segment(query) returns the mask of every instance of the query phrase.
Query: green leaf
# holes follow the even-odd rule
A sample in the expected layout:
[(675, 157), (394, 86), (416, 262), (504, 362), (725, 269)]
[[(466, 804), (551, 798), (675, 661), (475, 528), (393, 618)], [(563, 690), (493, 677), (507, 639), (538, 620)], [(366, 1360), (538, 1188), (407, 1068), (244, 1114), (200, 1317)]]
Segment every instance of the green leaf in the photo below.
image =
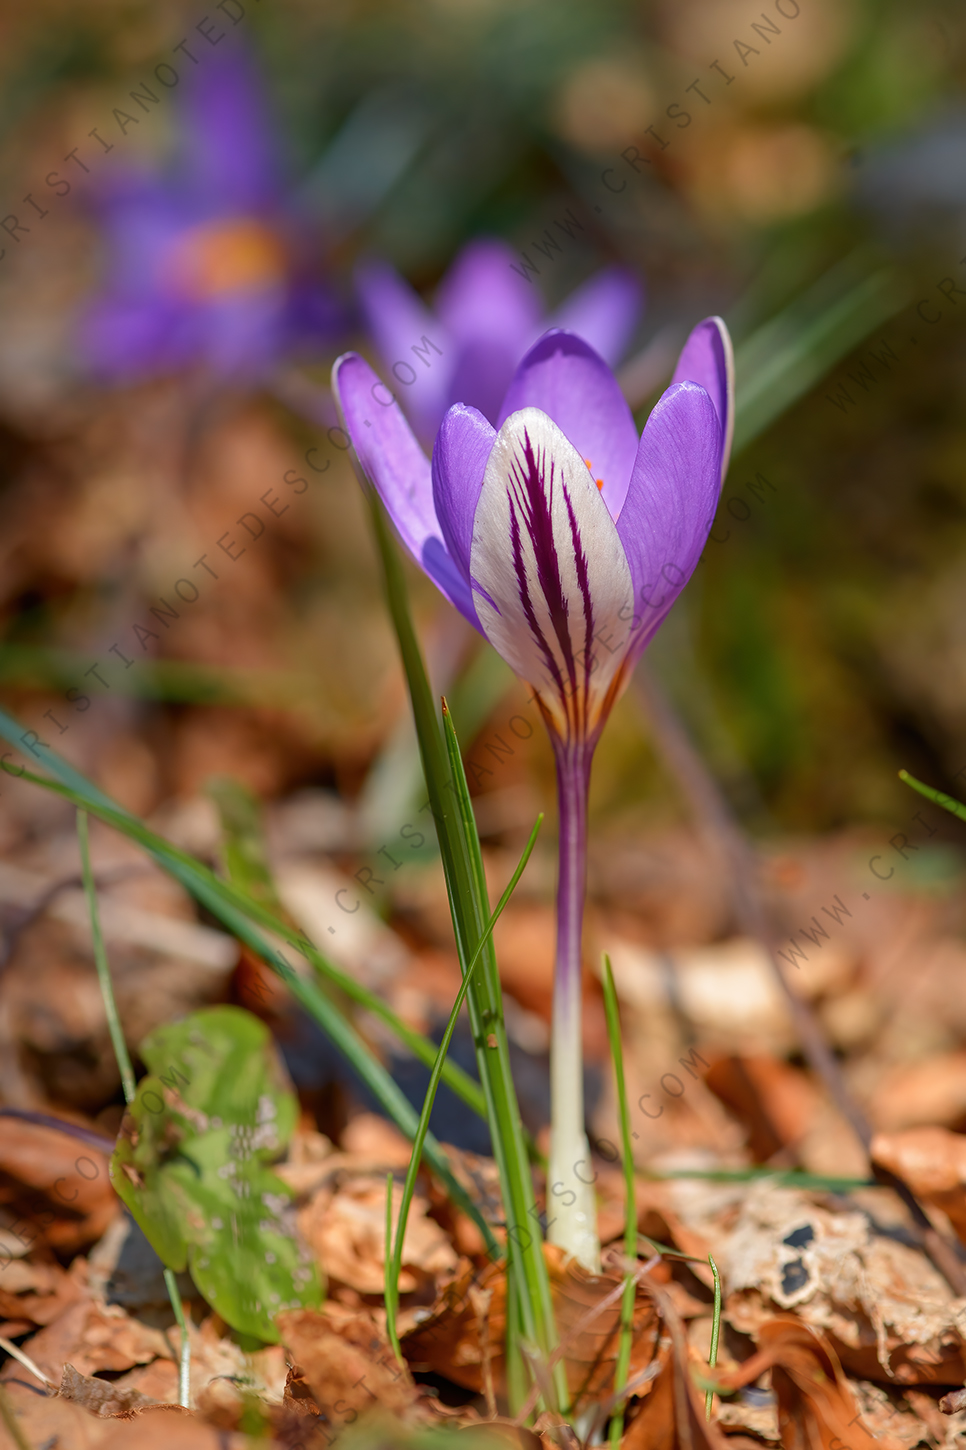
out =
[[(179, 850), (120, 807), (53, 750), (0, 709), (0, 734), (14, 746), (36, 752), (43, 747), (43, 764), (67, 784), (61, 784), (0, 761), (5, 771), (71, 801), (143, 846), (177, 881), (276, 973), (359, 1074), (389, 1116), (410, 1139), (414, 1136), (419, 1118), (400, 1088), (342, 1013), (313, 982), (300, 975), (280, 950), (271, 945), (251, 923), (258, 922), (296, 947), (319, 970), (358, 1000), (371, 997), (373, 1007), (431, 1065), (436, 1059), (436, 1046), (406, 1029), (378, 999), (329, 964), (311, 944), (264, 908), (217, 878), (206, 866)], [(429, 1134), (424, 1154), (452, 1198), (478, 1225), (491, 1254), (498, 1250), (491, 1230), (476, 1205), (453, 1174), (437, 1140)], [(474, 1100), (464, 1082), (479, 1095), (479, 1089), (466, 1075), (444, 1070), (446, 1081), (473, 1105)]]
[(295, 1237), (290, 1189), (267, 1166), (284, 1151), (297, 1119), (297, 1098), (287, 1083), (266, 1026), (239, 1007), (221, 1006), (198, 1011), (184, 1020), (158, 1028), (141, 1043), (140, 1053), (151, 1073), (139, 1084), (134, 1104), (125, 1118), (111, 1165), (111, 1181), (163, 1261), (176, 1271), (187, 1267), (204, 1298), (235, 1330), (272, 1342), (279, 1340), (273, 1318), (282, 1308), (317, 1307), (322, 1297), (317, 1267)]

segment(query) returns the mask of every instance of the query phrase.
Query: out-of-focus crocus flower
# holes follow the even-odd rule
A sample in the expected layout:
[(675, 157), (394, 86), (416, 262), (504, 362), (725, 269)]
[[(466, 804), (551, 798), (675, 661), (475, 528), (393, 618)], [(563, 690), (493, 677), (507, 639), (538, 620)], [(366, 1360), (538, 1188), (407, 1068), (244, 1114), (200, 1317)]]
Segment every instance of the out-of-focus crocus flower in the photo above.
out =
[(79, 348), (86, 365), (99, 376), (122, 382), (200, 364), (219, 376), (252, 379), (268, 373), (281, 359), (333, 339), (344, 320), (333, 295), (312, 276), (297, 220), (282, 190), (282, 171), (254, 63), (237, 44), (226, 44), (183, 80), (185, 89), (179, 121), (181, 143), (174, 168), (165, 174), (142, 170), (118, 177), (100, 197), (99, 207), (107, 244), (107, 269), (102, 287), (81, 318)]
[(578, 333), (612, 366), (620, 362), (638, 320), (642, 302), (642, 285), (631, 273), (618, 267), (607, 268), (582, 285), (549, 320), (544, 317), (542, 300), (533, 282), (524, 276), (519, 254), (497, 239), (478, 239), (465, 246), (440, 284), (434, 315), (393, 267), (381, 262), (369, 262), (357, 272), (357, 290), (367, 325), (386, 366), (395, 375), (394, 387), (419, 437), (431, 443), (449, 406), (459, 401), (476, 408), (493, 423), (521, 358), (550, 326)]
[(709, 533), (730, 451), (733, 413), (733, 370), (728, 332), (714, 317), (695, 327), (680, 357), (671, 385), (654, 407), (639, 441), (631, 413), (610, 370), (587, 343), (567, 331), (550, 332), (532, 347), (516, 371), (493, 427), (478, 409), (460, 402), (448, 409), (429, 462), (380, 379), (358, 355), (347, 354), (335, 364), (332, 383), (362, 468), (377, 489), (408, 549), (449, 599), (531, 686), (550, 734), (556, 758), (560, 825), (556, 971), (551, 1046), (552, 1112), (549, 1193), (550, 1238), (594, 1270), (600, 1257), (583, 1114), (581, 1034), (581, 939), (586, 876), (586, 809), (592, 754), (610, 710), (627, 683), (634, 664), (693, 572)]

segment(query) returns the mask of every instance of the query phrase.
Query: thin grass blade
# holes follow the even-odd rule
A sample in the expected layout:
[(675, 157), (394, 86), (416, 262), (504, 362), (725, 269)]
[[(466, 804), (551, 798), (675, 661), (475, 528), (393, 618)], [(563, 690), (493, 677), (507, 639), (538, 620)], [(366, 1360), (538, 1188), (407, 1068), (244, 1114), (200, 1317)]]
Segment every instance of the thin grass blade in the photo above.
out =
[[(251, 948), (280, 978), (356, 1070), (392, 1120), (412, 1140), (419, 1118), (393, 1079), (351, 1025), (314, 983), (301, 977), (285, 956), (256, 930), (249, 918), (258, 915), (258, 906), (240, 895), (201, 864), (171, 845), (130, 814), (122, 810), (50, 749), (44, 763), (71, 782), (67, 785), (4, 764), (4, 770), (69, 800), (138, 842), (238, 939)], [(491, 1253), (498, 1257), (499, 1247), (479, 1210), (454, 1176), (437, 1141), (428, 1134), (425, 1155), (453, 1198), (476, 1222)], [(0, 710), (0, 733), (17, 745), (28, 732), (16, 733), (16, 725)], [(282, 936), (281, 926), (268, 914), (268, 929)], [(434, 1061), (435, 1045), (430, 1044)]]
[(961, 820), (966, 821), (966, 805), (946, 794), (924, 784), (905, 770), (899, 770), (899, 777), (903, 782), (932, 802), (940, 806)]
[[(520, 860), (489, 921), (487, 927), (465, 972), (444, 1032), (425, 1097), (405, 1180), (392, 1257), (391, 1269), (387, 1269), (387, 1325), (391, 1316), (394, 1334), (398, 1302), (398, 1285), (406, 1225), (421, 1161), (422, 1149), (429, 1123), (443, 1066), (462, 1007), (478, 964), (499, 918), (509, 901), (531, 856), (544, 817), (542, 812), (538, 817)], [(397, 1356), (401, 1358), (397, 1338), (392, 1343)]]
[[(399, 555), (377, 493), (364, 482), (383, 569), (387, 603), (396, 633), (409, 689), (426, 783), (438, 838), (462, 975), (484, 936), (490, 912), (476, 826), (455, 733), (444, 702), (442, 733), (413, 624)], [(508, 1225), (509, 1273), (522, 1276), (518, 1301), (525, 1336), (542, 1355), (548, 1355), (556, 1341), (549, 1278), (540, 1238), (529, 1159), (512, 1078), (495, 955), (490, 941), (486, 941), (481, 965), (466, 998)], [(566, 1379), (561, 1365), (555, 1381), (560, 1408), (567, 1403)]]
[[(637, 1255), (637, 1220), (633, 1155), (629, 1112), (624, 1071), (619, 1006), (609, 956), (603, 954), (603, 983), (605, 1011), (611, 1056), (614, 1069), (621, 1139), (625, 1190), (625, 1219), (624, 1252), (627, 1259), (634, 1260)], [(614, 1395), (620, 1395), (626, 1384), (631, 1357), (633, 1317), (636, 1288), (634, 1278), (629, 1274), (625, 1282), (621, 1305), (621, 1329), (614, 1383)], [(616, 1450), (623, 1434), (624, 1418), (624, 1403), (621, 1399), (611, 1419), (610, 1434), (611, 1445)]]
[(121, 1078), (125, 1101), (129, 1105), (135, 1100), (136, 1080), (117, 1010), (112, 981), (101, 929), (97, 895), (90, 858), (88, 817), (85, 810), (77, 810), (77, 830), (81, 861), (83, 886), (87, 899), (90, 918), (95, 962), (111, 1040)]
[[(714, 1302), (711, 1339), (709, 1353), (709, 1367), (712, 1371), (716, 1365), (720, 1331), (721, 1309), (721, 1288), (719, 1272), (713, 1257), (709, 1252), (708, 1262), (712, 1270), (714, 1282)], [(709, 1389), (706, 1393), (706, 1420), (710, 1421), (712, 1411), (713, 1391)]]

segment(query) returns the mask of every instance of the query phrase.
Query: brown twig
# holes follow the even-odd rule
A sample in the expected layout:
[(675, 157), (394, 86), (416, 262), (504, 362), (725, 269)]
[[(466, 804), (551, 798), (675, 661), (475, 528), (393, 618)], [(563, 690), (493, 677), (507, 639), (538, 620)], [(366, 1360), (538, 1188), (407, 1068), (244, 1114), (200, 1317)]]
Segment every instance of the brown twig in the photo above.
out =
[[(872, 1127), (851, 1093), (839, 1065), (809, 1005), (792, 988), (777, 956), (777, 936), (756, 886), (757, 863), (751, 847), (710, 771), (693, 745), (666, 694), (642, 661), (635, 674), (636, 691), (651, 723), (654, 740), (687, 799), (702, 835), (726, 866), (735, 917), (741, 930), (764, 947), (785, 1000), (804, 1054), (814, 1072), (820, 1077), (840, 1114), (849, 1123), (868, 1157), (872, 1138)], [(872, 1163), (872, 1171), (883, 1184), (892, 1187), (905, 1204), (921, 1236), (926, 1253), (958, 1297), (966, 1294), (966, 1271), (953, 1246), (936, 1229), (906, 1182)]]

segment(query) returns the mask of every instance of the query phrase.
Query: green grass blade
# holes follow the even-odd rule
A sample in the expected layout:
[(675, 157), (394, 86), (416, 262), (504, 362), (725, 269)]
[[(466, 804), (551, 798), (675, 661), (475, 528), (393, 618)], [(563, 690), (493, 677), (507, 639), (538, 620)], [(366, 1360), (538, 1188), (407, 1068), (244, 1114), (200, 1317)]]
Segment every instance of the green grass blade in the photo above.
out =
[(384, 1262), (384, 1296), (387, 1336), (396, 1358), (401, 1362), (403, 1358), (397, 1330), (398, 1278), (398, 1270), (393, 1269), (392, 1195), (394, 1180), (391, 1170), (387, 1175)]
[[(451, 720), (444, 710), (445, 745), (408, 606), (408, 597), (399, 557), (384, 511), (375, 490), (364, 484), (371, 508), (374, 532), (383, 567), (386, 597), (408, 683), (425, 779), (437, 833), (462, 974), (484, 935), (490, 913), (475, 822)], [(540, 1355), (548, 1355), (556, 1342), (548, 1273), (542, 1251), (528, 1153), (512, 1079), (495, 956), (490, 942), (486, 942), (481, 965), (466, 998), (508, 1225), (509, 1272), (521, 1274), (519, 1301), (525, 1335)], [(560, 1364), (555, 1377), (561, 1407), (567, 1400), (566, 1379)]]
[(713, 1182), (749, 1182), (766, 1178), (779, 1186), (797, 1187), (801, 1189), (845, 1193), (866, 1188), (883, 1187), (875, 1178), (844, 1177), (814, 1174), (800, 1170), (756, 1167), (741, 1169), (720, 1169), (702, 1170), (685, 1168), (665, 1171), (641, 1170), (641, 1176), (658, 1181), (681, 1179), (697, 1179)]
[[(112, 981), (101, 929), (96, 890), (90, 858), (88, 816), (86, 811), (77, 809), (77, 830), (81, 860), (83, 885), (88, 902), (96, 967), (110, 1035), (121, 1078), (126, 1103), (130, 1105), (136, 1096), (136, 1083), (133, 1068), (118, 1016)], [(190, 1342), (184, 1316), (182, 1301), (173, 1270), (164, 1265), (164, 1280), (181, 1338), (179, 1366), (179, 1402), (185, 1408), (189, 1407), (190, 1383)]]
[[(549, 1356), (557, 1341), (548, 1272), (538, 1228), (537, 1208), (527, 1149), (512, 1075), (496, 959), (491, 940), (485, 935), (479, 939), (483, 952), (482, 982), (477, 994), (485, 1037), (478, 1047), (482, 1048), (481, 1077), (486, 1070), (490, 1097), (490, 1127), (498, 1163), (502, 1163), (504, 1202), (514, 1266), (519, 1264), (521, 1317), (525, 1335), (540, 1355)], [(451, 715), (443, 700), (443, 724), (446, 748), (458, 803), (474, 898), (486, 908), (488, 899), (482, 855), (457, 737)], [(568, 1405), (569, 1394), (563, 1362), (559, 1360), (552, 1373), (560, 1412)]]
[(83, 886), (88, 902), (95, 962), (111, 1040), (121, 1078), (125, 1101), (130, 1105), (135, 1098), (136, 1080), (117, 1010), (112, 981), (101, 929), (96, 889), (90, 860), (88, 818), (86, 811), (77, 810), (77, 830), (81, 861)]
[(733, 453), (735, 457), (878, 326), (897, 313), (909, 299), (894, 270), (886, 267), (853, 282), (859, 260), (851, 257), (823, 277), (775, 317), (769, 320), (735, 350), (736, 402)]
[[(713, 1257), (709, 1252), (708, 1261), (712, 1270), (714, 1282), (714, 1303), (711, 1339), (709, 1353), (709, 1368), (713, 1370), (716, 1365), (720, 1331), (721, 1309), (721, 1288), (719, 1272)], [(706, 1420), (710, 1421), (712, 1411), (713, 1391), (709, 1389), (706, 1393)]]
[(932, 802), (940, 806), (961, 820), (966, 821), (966, 806), (954, 798), (922, 783), (905, 770), (899, 770), (899, 777), (903, 782)]
[[(624, 1246), (625, 1258), (633, 1260), (637, 1255), (637, 1222), (634, 1167), (629, 1112), (624, 1071), (619, 1006), (609, 958), (605, 952), (603, 956), (603, 983), (605, 1011), (610, 1050), (614, 1069), (620, 1126), (625, 1186), (625, 1229)], [(621, 1330), (617, 1363), (615, 1369), (614, 1394), (619, 1396), (627, 1381), (632, 1344), (633, 1315), (636, 1287), (633, 1277), (628, 1273), (621, 1302)], [(611, 1445), (616, 1450), (623, 1434), (624, 1418), (624, 1404), (621, 1400), (611, 1419), (610, 1433)]]
[[(352, 1065), (390, 1117), (410, 1139), (414, 1136), (419, 1117), (393, 1079), (346, 1019), (313, 982), (302, 978), (285, 956), (258, 932), (249, 918), (261, 909), (216, 877), (209, 869), (168, 843), (133, 816), (121, 809), (48, 747), (44, 764), (71, 783), (65, 785), (4, 764), (4, 770), (71, 801), (143, 845), (147, 851), (234, 935), (258, 955), (283, 980), (290, 991)], [(480, 1212), (454, 1176), (436, 1139), (428, 1136), (425, 1155), (455, 1201), (466, 1210), (481, 1229), (489, 1251), (498, 1255), (498, 1245)], [(27, 733), (0, 710), (0, 733), (17, 746)], [(282, 925), (267, 912), (269, 930), (284, 936)]]
[[(387, 1271), (386, 1291), (387, 1325), (391, 1316), (394, 1334), (398, 1300), (398, 1283), (402, 1265), (403, 1244), (408, 1215), (420, 1166), (422, 1150), (444, 1063), (461, 1010), (478, 964), (499, 918), (509, 901), (532, 853), (544, 817), (542, 812), (538, 817), (520, 860), (489, 921), (487, 927), (465, 972), (444, 1032), (425, 1097), (405, 1180), (392, 1257), (391, 1269)], [(392, 1345), (401, 1359), (397, 1338)]]

